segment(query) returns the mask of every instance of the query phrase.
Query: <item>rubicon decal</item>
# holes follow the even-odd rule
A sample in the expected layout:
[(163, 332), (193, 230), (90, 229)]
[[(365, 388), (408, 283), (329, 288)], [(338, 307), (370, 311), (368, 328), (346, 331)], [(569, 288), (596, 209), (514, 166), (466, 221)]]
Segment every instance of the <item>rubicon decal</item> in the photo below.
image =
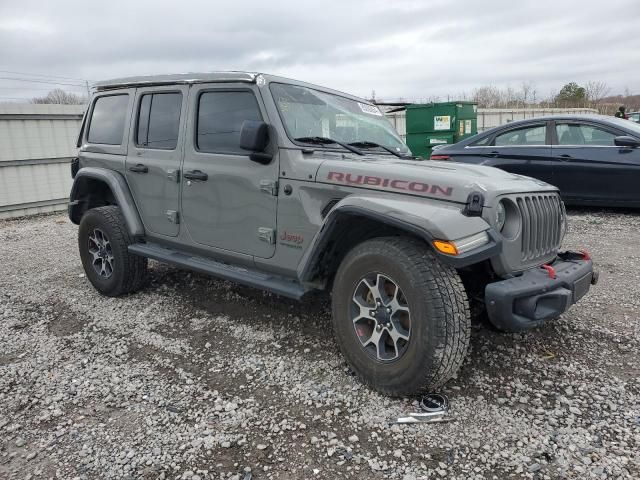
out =
[(373, 176), (330, 171), (327, 176), (327, 180), (332, 183), (339, 183), (347, 185), (357, 185), (388, 188), (398, 190), (407, 191), (419, 194), (424, 194), (446, 196), (451, 196), (453, 191), (452, 187), (433, 184), (429, 184), (417, 181), (411, 181)]

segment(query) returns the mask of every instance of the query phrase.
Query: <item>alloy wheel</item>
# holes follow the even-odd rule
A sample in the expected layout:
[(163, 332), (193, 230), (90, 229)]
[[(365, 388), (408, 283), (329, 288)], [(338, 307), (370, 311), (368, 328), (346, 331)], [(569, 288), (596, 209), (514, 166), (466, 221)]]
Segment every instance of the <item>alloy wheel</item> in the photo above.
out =
[(352, 296), (351, 316), (356, 335), (360, 342), (362, 348), (374, 359), (381, 362), (391, 362), (397, 360), (405, 353), (408, 346), (411, 332), (411, 317), (408, 303), (402, 291), (396, 282), (388, 276), (380, 273), (373, 273), (362, 278), (358, 283)]
[(88, 250), (92, 257), (92, 266), (95, 272), (100, 276), (106, 279), (110, 278), (112, 276), (114, 269), (114, 257), (111, 244), (109, 239), (101, 229), (95, 228), (88, 237)]

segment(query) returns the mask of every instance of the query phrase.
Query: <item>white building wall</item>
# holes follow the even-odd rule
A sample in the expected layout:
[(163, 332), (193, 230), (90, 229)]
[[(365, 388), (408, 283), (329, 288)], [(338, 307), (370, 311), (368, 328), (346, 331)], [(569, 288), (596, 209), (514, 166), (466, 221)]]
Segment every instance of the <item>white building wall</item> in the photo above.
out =
[(78, 153), (75, 145), (85, 106), (14, 104), (0, 105), (0, 218), (10, 218), (32, 214), (66, 209), (71, 183), (69, 162)]

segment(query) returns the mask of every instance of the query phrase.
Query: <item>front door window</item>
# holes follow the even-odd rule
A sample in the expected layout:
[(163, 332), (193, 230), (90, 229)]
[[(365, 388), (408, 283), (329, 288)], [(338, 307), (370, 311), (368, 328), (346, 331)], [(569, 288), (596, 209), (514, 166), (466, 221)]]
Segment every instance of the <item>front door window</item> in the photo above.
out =
[(586, 124), (570, 123), (560, 123), (556, 125), (556, 132), (558, 140), (558, 145), (565, 146), (574, 146), (578, 145), (591, 146), (614, 146), (614, 140), (616, 135), (610, 132), (597, 127)]

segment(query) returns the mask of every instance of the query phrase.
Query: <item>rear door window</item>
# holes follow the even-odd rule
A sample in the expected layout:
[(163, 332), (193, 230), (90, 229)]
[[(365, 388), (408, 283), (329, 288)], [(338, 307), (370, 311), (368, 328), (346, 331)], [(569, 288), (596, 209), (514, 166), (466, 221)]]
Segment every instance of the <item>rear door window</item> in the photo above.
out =
[(176, 148), (179, 132), (181, 108), (182, 106), (182, 94), (178, 92), (171, 92), (169, 93), (160, 93), (146, 94), (141, 97), (140, 106), (138, 116), (136, 143), (138, 147), (157, 149), (165, 149), (172, 150)]
[(252, 91), (209, 91), (201, 94), (198, 103), (197, 130), (196, 146), (200, 151), (210, 153), (224, 153), (246, 155), (249, 153), (239, 147), (241, 126), (245, 120), (258, 120), (262, 119), (257, 101)]
[(556, 126), (556, 132), (558, 141), (558, 145), (565, 146), (573, 146), (577, 145), (592, 146), (614, 146), (615, 134), (608, 131), (588, 124), (568, 123), (558, 123)]
[(89, 143), (112, 145), (121, 145), (123, 140), (125, 123), (128, 104), (128, 94), (113, 95), (98, 97), (95, 102), (89, 126), (88, 139)]
[(524, 127), (522, 128), (511, 130), (496, 136), (494, 144), (496, 146), (523, 146), (546, 145), (546, 125), (538, 125), (536, 126)]

